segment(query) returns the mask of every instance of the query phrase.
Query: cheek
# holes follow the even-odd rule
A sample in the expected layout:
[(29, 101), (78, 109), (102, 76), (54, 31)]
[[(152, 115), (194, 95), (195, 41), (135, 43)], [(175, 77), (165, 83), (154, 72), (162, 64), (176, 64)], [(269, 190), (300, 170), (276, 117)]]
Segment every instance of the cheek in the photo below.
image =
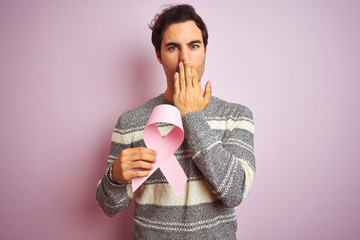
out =
[(203, 61), (205, 58), (205, 54), (201, 51), (195, 51), (197, 52), (193, 53), (191, 57), (192, 57), (192, 60), (198, 62), (198, 63), (203, 62)]
[(168, 68), (175, 68), (178, 63), (177, 59), (174, 57), (166, 57), (164, 58), (163, 59), (163, 65), (167, 67)]
[(203, 74), (205, 66), (205, 55), (203, 54), (199, 55), (195, 56), (196, 57), (192, 60), (195, 62), (196, 62), (196, 69), (199, 76), (201, 77)]
[(205, 59), (205, 54), (202, 52), (197, 52), (193, 54), (192, 57), (192, 61), (198, 64), (198, 65), (203, 64), (203, 63)]

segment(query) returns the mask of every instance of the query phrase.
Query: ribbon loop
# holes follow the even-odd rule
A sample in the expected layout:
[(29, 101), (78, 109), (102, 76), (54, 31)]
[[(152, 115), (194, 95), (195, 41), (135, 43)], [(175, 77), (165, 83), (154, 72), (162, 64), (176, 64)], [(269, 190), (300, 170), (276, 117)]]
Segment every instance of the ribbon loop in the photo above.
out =
[[(132, 188), (135, 193), (137, 188), (159, 168), (160, 168), (172, 188), (178, 197), (179, 197), (187, 181), (187, 177), (178, 161), (174, 155), (174, 153), (182, 143), (184, 138), (184, 132), (180, 112), (176, 107), (167, 104), (163, 104), (155, 107), (152, 112), (143, 133), (143, 137), (146, 147), (157, 151), (157, 162), (153, 164), (153, 168), (146, 177), (132, 179)], [(174, 127), (166, 136), (162, 137), (156, 125), (159, 122), (169, 123), (174, 125)]]

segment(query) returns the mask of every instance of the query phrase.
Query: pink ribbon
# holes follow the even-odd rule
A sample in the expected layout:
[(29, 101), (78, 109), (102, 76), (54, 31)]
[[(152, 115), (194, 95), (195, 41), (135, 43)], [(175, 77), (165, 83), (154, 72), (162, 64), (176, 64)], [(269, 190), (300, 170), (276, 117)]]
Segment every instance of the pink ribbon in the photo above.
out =
[[(143, 137), (146, 147), (157, 151), (157, 162), (153, 164), (153, 168), (146, 177), (132, 179), (132, 186), (133, 192), (155, 172), (159, 167), (163, 174), (178, 197), (179, 197), (187, 181), (187, 177), (184, 172), (181, 166), (174, 155), (174, 153), (183, 142), (184, 136), (181, 114), (177, 108), (171, 105), (165, 104), (155, 106), (145, 128), (143, 133)], [(163, 122), (173, 124), (174, 127), (166, 136), (162, 137), (156, 125), (158, 122)]]

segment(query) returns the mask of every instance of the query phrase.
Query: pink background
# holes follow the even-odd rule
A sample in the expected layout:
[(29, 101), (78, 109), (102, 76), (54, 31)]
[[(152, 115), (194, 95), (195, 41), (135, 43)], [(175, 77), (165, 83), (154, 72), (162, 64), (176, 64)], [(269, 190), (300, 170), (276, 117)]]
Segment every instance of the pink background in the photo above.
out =
[[(0, 5), (0, 120), (0, 195), (0, 239), (131, 239), (133, 207), (115, 218), (109, 218), (102, 213), (95, 201), (95, 187), (104, 171), (109, 150), (111, 134), (119, 115), (160, 94), (165, 88), (165, 78), (161, 67), (156, 60), (147, 25), (166, 1), (47, 1), (43, 0), (25, 1), (11, 1), (1, 0)], [(286, 1), (191, 1), (206, 22), (210, 34), (206, 70), (203, 81), (212, 80), (213, 94), (227, 100), (244, 104), (252, 109), (256, 126), (255, 144), (257, 161), (257, 175), (249, 196), (237, 209), (239, 239), (358, 239), (360, 216), (360, 183), (358, 176), (360, 157), (360, 66), (360, 2), (356, 0), (328, 0)]]

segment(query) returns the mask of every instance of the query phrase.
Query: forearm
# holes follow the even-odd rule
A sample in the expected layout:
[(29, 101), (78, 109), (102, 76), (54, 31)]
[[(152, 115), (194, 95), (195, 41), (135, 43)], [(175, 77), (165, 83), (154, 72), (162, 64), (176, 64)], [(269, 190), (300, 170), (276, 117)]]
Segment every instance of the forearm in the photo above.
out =
[(96, 188), (96, 199), (99, 205), (106, 215), (110, 216), (114, 216), (121, 213), (128, 207), (133, 196), (132, 191), (130, 187), (132, 185), (124, 184), (117, 184), (111, 181), (108, 174), (108, 167), (107, 170), (103, 177), (99, 182)]
[(122, 212), (128, 207), (133, 196), (133, 193), (129, 185), (125, 184), (118, 184), (110, 180), (109, 173), (109, 168), (111, 164), (115, 163), (122, 150), (131, 147), (131, 143), (127, 139), (125, 134), (121, 132), (121, 128), (120, 124), (122, 119), (120, 117), (118, 123), (112, 135), (110, 153), (108, 158), (107, 165), (105, 172), (103, 176), (98, 183), (96, 190), (96, 199), (101, 209), (109, 216), (114, 216)]
[[(255, 165), (254, 156), (251, 144), (244, 143), (244, 137), (247, 142), (252, 142), (252, 133), (246, 133), (242, 130), (236, 129), (221, 129), (213, 130), (207, 122), (203, 111), (197, 111), (186, 115), (183, 118), (185, 134), (190, 148), (193, 154), (193, 160), (203, 174), (206, 181), (211, 189), (224, 204), (230, 207), (234, 207), (240, 203), (246, 195), (254, 178)], [(222, 131), (225, 134), (218, 134)], [(243, 148), (242, 145), (238, 143), (243, 143)]]

